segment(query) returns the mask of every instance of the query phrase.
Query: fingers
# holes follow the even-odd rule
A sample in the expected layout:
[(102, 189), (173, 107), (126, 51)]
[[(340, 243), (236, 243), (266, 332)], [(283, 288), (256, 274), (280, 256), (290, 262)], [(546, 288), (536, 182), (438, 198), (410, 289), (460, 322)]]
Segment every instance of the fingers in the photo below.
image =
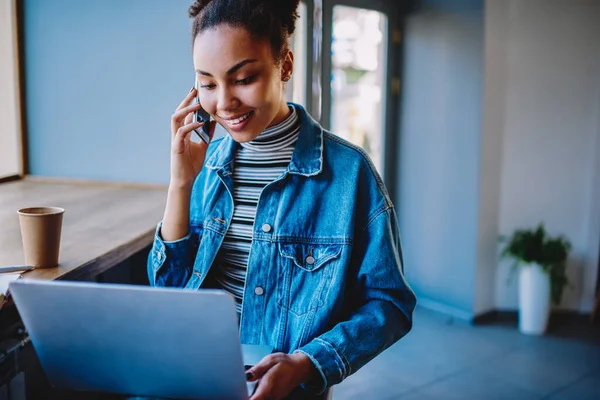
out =
[(200, 103), (195, 103), (193, 104), (177, 110), (173, 115), (173, 117), (182, 120), (189, 114), (197, 110), (201, 107)]
[(262, 378), (258, 384), (256, 390), (252, 396), (251, 396), (250, 400), (270, 400), (274, 399), (273, 394), (272, 396), (274, 381), (268, 372)]
[(273, 353), (265, 357), (257, 364), (248, 370), (246, 372), (248, 377), (248, 381), (254, 381), (263, 377), (270, 368), (271, 368), (281, 360), (281, 356), (285, 355), (282, 353)]
[[(199, 134), (198, 135), (199, 139), (202, 139), (196, 142), (192, 142), (191, 145), (194, 146), (199, 146), (197, 145), (203, 146), (207, 146), (211, 142), (215, 132), (216, 128), (216, 121), (208, 121), (210, 122), (206, 122), (200, 123), (200, 126), (204, 128), (201, 129), (208, 129), (208, 134), (209, 138), (207, 143), (201, 138)], [(206, 126), (204, 125), (209, 124)], [(195, 130), (197, 130), (196, 127)]]
[(192, 123), (181, 126), (177, 131), (174, 140), (184, 140), (187, 135), (195, 129), (197, 129), (203, 126), (205, 124), (202, 122), (192, 122)]
[(176, 132), (179, 128), (184, 122), (189, 114), (199, 109), (201, 105), (197, 102), (194, 102), (194, 104), (191, 104), (197, 93), (196, 89), (192, 88), (185, 98), (179, 105), (173, 114), (171, 118), (171, 131), (173, 136), (175, 136)]
[(204, 124), (203, 122), (197, 123), (199, 122), (194, 122), (182, 126), (177, 130), (173, 139), (172, 148), (174, 153), (179, 154), (183, 153), (185, 146), (185, 141), (190, 133), (195, 129), (201, 128)]
[(188, 113), (184, 120), (184, 125), (188, 125), (188, 124), (192, 123), (194, 116), (194, 114), (192, 113)]
[(192, 105), (179, 109), (173, 114), (171, 119), (172, 131), (174, 133), (177, 131), (187, 117), (189, 115), (200, 108), (200, 104), (197, 103)]
[(196, 90), (195, 88), (192, 88), (188, 94), (184, 99), (179, 105), (176, 110), (178, 110), (188, 105), (192, 100), (195, 96), (197, 91)]

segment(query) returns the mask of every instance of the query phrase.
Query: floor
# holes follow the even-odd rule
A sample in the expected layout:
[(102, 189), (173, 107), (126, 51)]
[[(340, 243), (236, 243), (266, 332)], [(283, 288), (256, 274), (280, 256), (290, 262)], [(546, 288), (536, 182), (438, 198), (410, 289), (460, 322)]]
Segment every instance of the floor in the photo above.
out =
[(413, 329), (409, 334), (342, 383), (334, 387), (333, 400), (370, 399), (374, 400), (495, 399), (526, 399), (571, 400), (590, 399), (600, 400), (600, 334), (598, 329), (591, 328), (586, 320), (553, 322), (548, 334), (539, 337), (527, 336), (519, 333), (514, 321), (475, 326), (431, 311), (416, 309)]

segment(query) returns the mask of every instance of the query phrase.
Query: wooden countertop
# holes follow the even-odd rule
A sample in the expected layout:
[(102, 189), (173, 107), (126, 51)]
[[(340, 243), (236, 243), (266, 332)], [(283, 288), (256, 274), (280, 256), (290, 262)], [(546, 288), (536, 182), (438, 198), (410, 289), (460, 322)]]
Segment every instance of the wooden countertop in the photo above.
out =
[(45, 279), (92, 280), (96, 275), (105, 271), (151, 244), (156, 225), (162, 217), (166, 201), (167, 188), (136, 185), (67, 181), (54, 181), (37, 178), (26, 178), (22, 180), (0, 184), (0, 265), (21, 265), (25, 263), (21, 239), (17, 210), (24, 207), (43, 206), (57, 206), (65, 209), (62, 229), (59, 266), (51, 268), (34, 270), (24, 274), (24, 278)]

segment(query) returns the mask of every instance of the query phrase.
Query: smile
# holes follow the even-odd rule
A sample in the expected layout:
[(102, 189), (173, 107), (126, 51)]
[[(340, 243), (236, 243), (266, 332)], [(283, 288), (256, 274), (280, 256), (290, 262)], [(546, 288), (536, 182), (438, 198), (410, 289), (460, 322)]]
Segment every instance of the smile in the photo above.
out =
[(230, 126), (236, 126), (240, 124), (248, 118), (252, 113), (252, 111), (249, 112), (237, 118), (231, 119), (225, 119), (225, 122)]

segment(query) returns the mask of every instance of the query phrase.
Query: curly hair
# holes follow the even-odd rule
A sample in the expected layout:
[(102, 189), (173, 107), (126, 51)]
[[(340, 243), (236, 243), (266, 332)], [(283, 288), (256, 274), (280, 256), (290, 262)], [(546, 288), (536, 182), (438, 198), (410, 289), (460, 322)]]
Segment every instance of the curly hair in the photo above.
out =
[(196, 0), (193, 5), (189, 7), (189, 17), (193, 18), (192, 31), (192, 44), (198, 34), (207, 29), (223, 24), (246, 29), (253, 38), (259, 40), (269, 40), (276, 63), (280, 62), (288, 50), (288, 39), (294, 33), (296, 20), (299, 16), (297, 10), (300, 0)]

